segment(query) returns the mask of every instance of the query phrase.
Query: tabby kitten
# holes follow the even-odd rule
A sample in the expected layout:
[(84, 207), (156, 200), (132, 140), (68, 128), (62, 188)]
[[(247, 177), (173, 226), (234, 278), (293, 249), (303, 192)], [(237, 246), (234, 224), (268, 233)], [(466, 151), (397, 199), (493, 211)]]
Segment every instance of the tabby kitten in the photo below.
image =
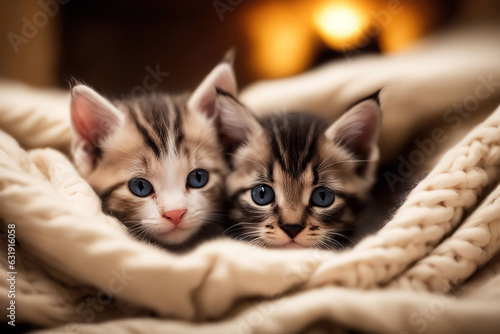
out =
[(231, 64), (222, 61), (204, 80), (192, 94), (173, 95), (154, 93), (137, 98), (109, 101), (87, 86), (77, 85), (72, 90), (71, 115), (73, 129), (72, 154), (78, 170), (101, 198), (103, 211), (118, 218), (137, 238), (169, 246), (183, 245), (200, 236), (202, 230), (217, 218), (223, 196), (224, 182), (227, 170), (217, 133), (214, 111), (216, 87), (236, 93), (236, 83)]
[(377, 142), (381, 120), (381, 113), (378, 102), (378, 93), (358, 103), (331, 125), (321, 119), (306, 113), (283, 113), (259, 119), (227, 92), (218, 91), (216, 102), (221, 138), (232, 153), (230, 161), (231, 169), (226, 188), (230, 203), (232, 220), (237, 223), (231, 228), (238, 238), (267, 247), (293, 248), (308, 247), (329, 248), (340, 246), (343, 238), (348, 238), (347, 231), (355, 229), (353, 225), (358, 204), (365, 200), (373, 183), (379, 154)]

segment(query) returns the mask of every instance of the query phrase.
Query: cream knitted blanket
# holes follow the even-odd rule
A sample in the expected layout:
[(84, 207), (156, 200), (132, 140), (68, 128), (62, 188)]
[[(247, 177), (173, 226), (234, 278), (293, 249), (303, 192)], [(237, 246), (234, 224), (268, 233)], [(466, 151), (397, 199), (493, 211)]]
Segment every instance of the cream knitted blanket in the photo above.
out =
[(500, 194), (500, 107), (444, 155), (426, 178), (418, 184), (392, 218), (378, 233), (363, 240), (352, 249), (341, 252), (310, 250), (269, 250), (230, 240), (208, 242), (187, 255), (177, 255), (139, 242), (128, 236), (119, 222), (101, 212), (98, 198), (60, 150), (67, 148), (69, 138), (68, 93), (41, 91), (5, 83), (0, 88), (0, 217), (2, 230), (0, 298), (7, 320), (17, 325), (28, 324), (44, 333), (291, 333), (302, 332), (319, 333), (345, 329), (384, 333), (498, 333), (500, 326)]

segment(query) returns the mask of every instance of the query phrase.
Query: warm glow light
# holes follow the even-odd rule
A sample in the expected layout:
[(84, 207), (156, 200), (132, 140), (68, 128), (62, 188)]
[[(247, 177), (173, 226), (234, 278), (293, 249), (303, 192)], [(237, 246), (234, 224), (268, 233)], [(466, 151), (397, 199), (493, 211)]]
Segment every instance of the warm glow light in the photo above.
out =
[(255, 78), (275, 78), (293, 75), (304, 71), (312, 65), (318, 55), (318, 35), (331, 48), (341, 52), (350, 51), (345, 55), (360, 53), (373, 42), (377, 42), (382, 52), (398, 51), (407, 47), (424, 34), (430, 25), (429, 20), (433, 6), (430, 0), (426, 6), (420, 2), (405, 2), (404, 6), (397, 1), (392, 2), (361, 0), (332, 0), (286, 1), (258, 1), (245, 14), (244, 24), (247, 31), (248, 45), (247, 54), (250, 64), (249, 68)]
[(361, 12), (354, 7), (349, 5), (346, 3), (333, 3), (322, 7), (315, 13), (314, 21), (320, 35), (329, 46), (336, 49), (348, 49), (353, 46), (357, 38), (361, 35), (366, 24), (365, 19)]
[(432, 25), (432, 21), (436, 19), (432, 17), (432, 3), (427, 3), (409, 3), (405, 4), (405, 10), (397, 15), (392, 15), (390, 24), (387, 28), (382, 30), (379, 37), (379, 43), (381, 51), (385, 53), (390, 52), (394, 52), (404, 50), (410, 46), (425, 35), (425, 33)]
[(250, 17), (251, 18), (248, 22), (249, 34), (251, 41), (250, 56), (252, 60), (252, 67), (260, 76), (270, 78), (275, 78), (287, 76), (295, 74), (305, 70), (309, 66), (314, 50), (314, 39), (307, 20), (301, 19), (301, 12), (297, 13), (296, 9), (285, 4), (265, 4), (267, 6), (257, 7)]
[(307, 67), (308, 63), (307, 40), (308, 36), (306, 36), (292, 25), (278, 25), (270, 29), (261, 30), (264, 36), (263, 40), (265, 44), (258, 49), (258, 54), (257, 58), (261, 69), (265, 72), (267, 77), (281, 77), (297, 73)]

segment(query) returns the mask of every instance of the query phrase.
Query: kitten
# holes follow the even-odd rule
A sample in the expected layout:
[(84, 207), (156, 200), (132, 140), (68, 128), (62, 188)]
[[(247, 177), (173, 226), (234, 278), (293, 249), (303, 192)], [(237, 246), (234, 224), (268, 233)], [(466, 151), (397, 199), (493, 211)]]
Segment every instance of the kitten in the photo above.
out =
[(109, 101), (87, 86), (79, 85), (72, 88), (71, 116), (74, 133), (72, 144), (72, 155), (78, 170), (101, 198), (103, 211), (118, 218), (136, 237), (155, 243), (175, 247), (184, 245), (204, 234), (205, 228), (219, 218), (227, 169), (217, 134), (214, 110), (216, 87), (236, 93), (236, 83), (231, 64), (226, 61), (218, 65), (192, 94), (173, 95), (153, 93), (142, 97)]
[(293, 248), (307, 247), (330, 248), (342, 245), (342, 239), (349, 240), (348, 231), (354, 229), (353, 223), (360, 203), (366, 199), (374, 180), (379, 153), (377, 145), (381, 116), (377, 94), (358, 103), (332, 124), (307, 113), (284, 113), (258, 119), (229, 93), (218, 91), (216, 103), (221, 139), (231, 153), (230, 166), (231, 170), (227, 180), (227, 192), (231, 208), (230, 214), (235, 224), (229, 230), (237, 231), (235, 237), (268, 247)]

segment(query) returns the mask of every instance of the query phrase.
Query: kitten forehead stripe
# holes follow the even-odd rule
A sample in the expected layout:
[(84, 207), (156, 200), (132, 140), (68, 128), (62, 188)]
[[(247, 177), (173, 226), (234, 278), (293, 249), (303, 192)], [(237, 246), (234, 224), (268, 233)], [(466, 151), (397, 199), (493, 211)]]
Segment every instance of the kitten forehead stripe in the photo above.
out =
[(280, 164), (284, 169), (288, 169), (285, 167), (286, 163), (284, 153), (286, 153), (286, 151), (283, 146), (281, 142), (281, 138), (279, 134), (279, 130), (277, 127), (276, 120), (272, 118), (271, 121), (272, 139), (271, 137), (273, 151), (275, 156)]
[(132, 119), (137, 128), (143, 137), (147, 145), (151, 147), (157, 157), (171, 153), (176, 154), (179, 152), (180, 146), (184, 138), (183, 125), (183, 113), (185, 113), (185, 95), (176, 96), (172, 96), (164, 94), (151, 94), (146, 97), (135, 100), (133, 105), (129, 102), (127, 106)]
[(136, 114), (135, 113), (134, 109), (129, 106), (128, 110), (132, 120), (138, 130), (142, 136), (145, 142), (153, 151), (157, 157), (160, 157), (160, 150), (158, 146), (153, 140), (149, 134), (146, 128), (142, 126), (139, 122)]
[[(263, 124), (267, 131), (274, 156), (285, 173), (297, 176), (304, 171), (316, 155), (316, 147), (318, 139), (322, 132), (327, 126), (310, 115), (294, 113), (281, 115), (275, 115), (263, 120)], [(281, 127), (279, 126), (278, 121), (282, 122)]]
[(269, 182), (274, 182), (274, 178), (273, 175), (274, 171), (274, 167), (273, 164), (267, 164), (267, 178)]
[(319, 180), (319, 176), (318, 171), (316, 166), (314, 169), (313, 167), (313, 184), (314, 186), (318, 185)]
[(174, 128), (175, 138), (175, 142), (177, 150), (179, 150), (179, 148), (184, 138), (184, 134), (182, 130), (182, 120), (181, 111), (178, 105), (174, 103), (175, 119)]
[(162, 153), (166, 153), (167, 130), (170, 123), (170, 119), (169, 110), (171, 109), (168, 104), (169, 99), (162, 95), (153, 93), (146, 98), (144, 96), (137, 101), (138, 108), (138, 112), (142, 117), (145, 122), (144, 127), (148, 130), (150, 137), (158, 139), (157, 143), (159, 148)]
[(304, 156), (302, 157), (301, 155), (301, 160), (297, 160), (301, 165), (302, 170), (305, 170), (308, 164), (311, 160), (315, 152), (314, 147), (316, 143), (317, 139), (317, 135), (315, 130), (317, 124), (318, 123), (314, 122), (310, 125), (304, 149), (302, 152)]

